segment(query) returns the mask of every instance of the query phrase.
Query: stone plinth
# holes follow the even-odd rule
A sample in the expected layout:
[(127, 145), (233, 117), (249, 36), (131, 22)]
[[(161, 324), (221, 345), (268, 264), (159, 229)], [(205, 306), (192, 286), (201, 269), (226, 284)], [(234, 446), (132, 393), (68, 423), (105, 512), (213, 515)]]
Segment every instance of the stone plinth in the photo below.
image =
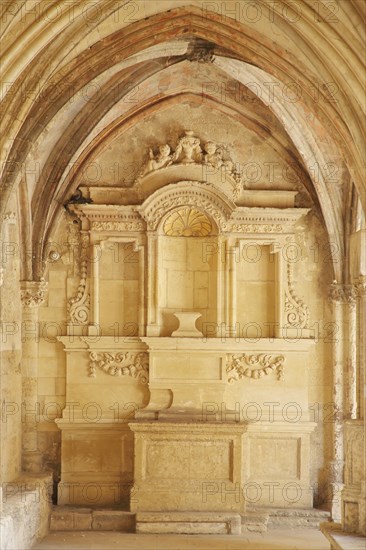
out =
[[(133, 421), (129, 425), (135, 436), (134, 488), (130, 503), (131, 511), (139, 513), (150, 513), (161, 514), (161, 518), (154, 516), (154, 521), (141, 520), (141, 529), (145, 532), (208, 532), (207, 523), (215, 523), (227, 532), (231, 532), (231, 528), (223, 527), (225, 521), (218, 519), (218, 514), (239, 514), (245, 512), (245, 502), (241, 488), (243, 484), (242, 473), (243, 435), (246, 430), (246, 424), (222, 423), (142, 421)], [(181, 531), (187, 528), (188, 519), (170, 517), (171, 512), (192, 514), (197, 512), (213, 514), (196, 521), (192, 531)], [(139, 516), (137, 516), (137, 529), (139, 530)]]

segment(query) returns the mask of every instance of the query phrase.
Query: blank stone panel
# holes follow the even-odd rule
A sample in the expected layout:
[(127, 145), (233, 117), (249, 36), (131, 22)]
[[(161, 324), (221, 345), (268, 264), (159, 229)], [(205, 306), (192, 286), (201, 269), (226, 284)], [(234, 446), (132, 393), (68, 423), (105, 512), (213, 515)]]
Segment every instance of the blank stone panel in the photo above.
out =
[(277, 479), (300, 479), (300, 461), (301, 439), (292, 437), (267, 437), (257, 437), (256, 439), (250, 438), (250, 475), (251, 479), (268, 479), (272, 480)]
[(110, 335), (121, 335), (128, 336), (137, 335), (138, 331), (139, 297), (139, 270), (138, 255), (133, 249), (133, 243), (112, 243), (106, 244), (102, 251), (99, 268), (100, 274), (99, 288), (100, 296), (100, 317), (101, 331), (103, 336)]

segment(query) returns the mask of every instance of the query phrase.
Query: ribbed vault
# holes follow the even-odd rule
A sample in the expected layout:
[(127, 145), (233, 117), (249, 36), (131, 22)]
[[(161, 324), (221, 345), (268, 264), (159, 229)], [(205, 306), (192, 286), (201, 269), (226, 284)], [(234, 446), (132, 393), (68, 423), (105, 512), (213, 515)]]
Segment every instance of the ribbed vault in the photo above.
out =
[[(274, 148), (285, 162), (298, 165), (302, 184), (324, 221), (330, 241), (338, 244), (333, 273), (339, 281), (346, 276), (345, 260), (346, 254), (345, 236), (348, 196), (357, 194), (364, 207), (366, 202), (364, 178), (364, 89), (365, 71), (362, 57), (364, 33), (363, 10), (359, 2), (338, 1), (336, 13), (324, 2), (304, 1), (299, 5), (283, 0), (270, 7), (268, 2), (257, 0), (252, 10), (244, 10), (244, 3), (225, 2), (226, 11), (204, 9), (201, 2), (118, 2), (105, 0), (88, 8), (84, 2), (47, 2), (47, 11), (41, 6), (32, 14), (23, 1), (3, 4), (3, 51), (2, 152), (2, 209), (6, 212), (7, 198), (20, 183), (20, 200), (22, 205), (24, 246), (32, 250), (33, 262), (24, 263), (23, 279), (42, 277), (44, 245), (51, 236), (64, 204), (82, 181), (83, 166), (97, 158), (114, 140), (153, 114), (184, 102), (188, 107), (202, 103), (240, 123)], [(196, 55), (202, 48), (212, 52), (215, 58), (212, 63), (198, 63)], [(218, 82), (227, 84), (224, 95), (217, 87)]]

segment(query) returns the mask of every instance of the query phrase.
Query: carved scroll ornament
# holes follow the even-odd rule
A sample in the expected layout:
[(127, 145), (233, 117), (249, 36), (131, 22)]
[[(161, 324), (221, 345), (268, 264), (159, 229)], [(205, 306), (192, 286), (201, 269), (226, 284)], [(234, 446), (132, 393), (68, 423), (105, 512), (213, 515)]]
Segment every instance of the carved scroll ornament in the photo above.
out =
[(228, 358), (226, 371), (228, 376), (228, 382), (232, 383), (245, 377), (257, 379), (262, 378), (274, 372), (277, 374), (277, 379), (282, 381), (284, 372), (284, 363), (285, 359), (283, 355), (275, 356), (264, 354), (257, 354), (249, 355), (245, 354), (239, 355), (229, 355)]
[(145, 352), (132, 353), (134, 352), (120, 352), (116, 353), (102, 352), (90, 352), (89, 377), (96, 377), (96, 371), (99, 369), (112, 376), (129, 376), (134, 378), (143, 384), (147, 384), (149, 374), (148, 363), (149, 365), (148, 354)]

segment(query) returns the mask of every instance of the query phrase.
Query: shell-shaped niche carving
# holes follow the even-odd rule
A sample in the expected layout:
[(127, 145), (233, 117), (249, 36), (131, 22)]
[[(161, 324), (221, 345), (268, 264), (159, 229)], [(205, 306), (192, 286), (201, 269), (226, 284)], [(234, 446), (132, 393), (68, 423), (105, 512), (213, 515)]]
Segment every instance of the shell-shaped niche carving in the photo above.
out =
[(175, 211), (171, 214), (168, 217), (165, 221), (163, 228), (164, 233), (169, 236), (180, 237), (203, 237), (209, 235), (212, 230), (212, 224), (208, 217), (200, 211), (194, 208), (187, 207)]

